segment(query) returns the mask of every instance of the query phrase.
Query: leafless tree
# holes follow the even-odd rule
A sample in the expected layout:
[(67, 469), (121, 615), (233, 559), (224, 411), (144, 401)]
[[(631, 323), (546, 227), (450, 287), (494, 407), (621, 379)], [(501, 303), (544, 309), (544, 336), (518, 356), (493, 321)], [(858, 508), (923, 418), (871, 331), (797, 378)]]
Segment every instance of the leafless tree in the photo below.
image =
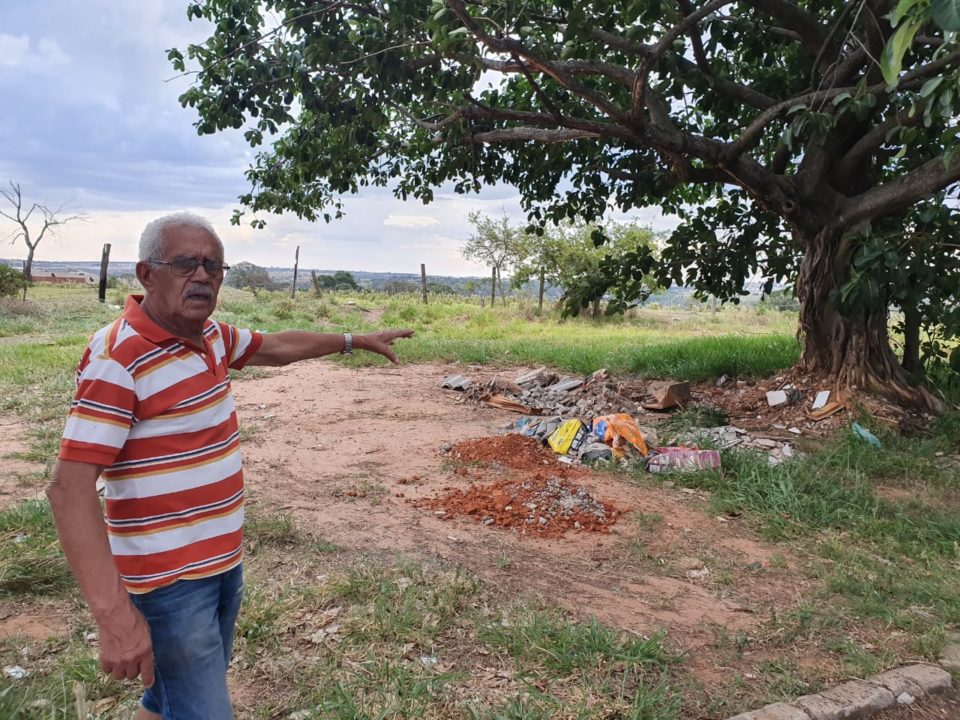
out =
[(16, 226), (9, 236), (12, 245), (22, 238), (28, 249), (23, 273), (27, 280), (32, 280), (32, 264), (36, 248), (46, 235), (56, 235), (59, 227), (73, 221), (85, 221), (87, 217), (83, 213), (69, 214), (67, 205), (63, 204), (54, 209), (34, 201), (27, 210), (20, 184), (10, 180), (9, 189), (0, 187), (0, 194), (10, 208), (0, 209), (0, 216), (16, 224)]

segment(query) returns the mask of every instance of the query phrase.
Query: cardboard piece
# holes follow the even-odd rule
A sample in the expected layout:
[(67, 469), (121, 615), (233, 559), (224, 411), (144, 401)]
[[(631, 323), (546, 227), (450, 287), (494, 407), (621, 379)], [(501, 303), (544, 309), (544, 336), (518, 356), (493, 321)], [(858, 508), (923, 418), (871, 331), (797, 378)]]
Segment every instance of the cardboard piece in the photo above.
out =
[(835, 401), (831, 401), (821, 408), (815, 411), (807, 413), (809, 418), (815, 421), (821, 421), (835, 414), (844, 408), (844, 405)]
[(648, 390), (653, 396), (655, 401), (651, 403), (643, 403), (642, 408), (650, 410), (664, 410), (678, 406), (682, 407), (688, 404), (691, 398), (691, 388), (689, 382), (656, 381), (650, 384)]

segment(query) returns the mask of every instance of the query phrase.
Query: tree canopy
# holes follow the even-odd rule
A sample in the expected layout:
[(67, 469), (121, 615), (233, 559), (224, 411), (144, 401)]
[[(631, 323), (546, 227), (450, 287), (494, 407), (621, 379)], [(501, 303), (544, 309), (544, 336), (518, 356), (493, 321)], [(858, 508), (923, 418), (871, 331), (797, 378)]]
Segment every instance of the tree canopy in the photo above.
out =
[(253, 213), (291, 211), (307, 219), (339, 217), (341, 196), (371, 185), (392, 187), (397, 196), (429, 202), (441, 185), (466, 193), (500, 181), (516, 187), (532, 223), (600, 219), (611, 205), (624, 210), (654, 205), (682, 220), (658, 259), (641, 253), (608, 270), (614, 288), (648, 273), (735, 301), (751, 277), (797, 285), (805, 370), (832, 376), (840, 386), (866, 388), (929, 407), (938, 404), (930, 394), (911, 387), (907, 360), (892, 352), (887, 331), (888, 309), (898, 305), (912, 324), (938, 322), (929, 312), (934, 296), (956, 303), (956, 287), (945, 282), (920, 298), (911, 284), (926, 263), (940, 278), (957, 270), (957, 248), (944, 245), (945, 229), (955, 223), (960, 160), (956, 122), (960, 105), (960, 0), (649, 0), (543, 2), (539, 0), (319, 0), (210, 0), (188, 4), (188, 15), (212, 20), (215, 30), (205, 42), (169, 53), (176, 68), (199, 67), (195, 82), (180, 100), (197, 111), (200, 134), (241, 127), (252, 148), (267, 143), (246, 173), (252, 187), (240, 200)]

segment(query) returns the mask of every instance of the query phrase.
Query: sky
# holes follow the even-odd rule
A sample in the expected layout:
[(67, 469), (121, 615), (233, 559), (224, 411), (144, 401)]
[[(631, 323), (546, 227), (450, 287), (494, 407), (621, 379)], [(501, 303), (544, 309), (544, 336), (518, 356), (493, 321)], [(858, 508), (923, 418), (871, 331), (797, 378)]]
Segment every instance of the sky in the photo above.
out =
[[(239, 195), (249, 189), (243, 175), (253, 155), (239, 131), (198, 137), (194, 128), (195, 110), (181, 108), (177, 98), (189, 87), (190, 78), (178, 78), (166, 58), (167, 49), (205, 40), (207, 24), (186, 19), (187, 0), (0, 0), (0, 183), (19, 182), (25, 200), (82, 212), (86, 220), (62, 226), (58, 237), (44, 239), (37, 251), (36, 260), (98, 260), (104, 242), (110, 242), (112, 260), (136, 261), (138, 237), (147, 221), (169, 212), (187, 210), (207, 217), (221, 234), (229, 262), (247, 261), (266, 266), (292, 266), (295, 247), (300, 245), (300, 267), (316, 269), (419, 273), (420, 262), (437, 275), (486, 276), (483, 265), (463, 259), (459, 250), (472, 231), (466, 215), (475, 209), (491, 215), (505, 213), (519, 224), (524, 218), (515, 189), (505, 186), (488, 187), (478, 195), (462, 196), (441, 188), (430, 205), (396, 199), (388, 189), (369, 189), (345, 199), (346, 216), (329, 224), (304, 222), (292, 215), (268, 216), (265, 230), (228, 224)], [(653, 209), (630, 218), (659, 230), (672, 227), (672, 222)], [(0, 246), (0, 257), (18, 259), (27, 256), (22, 240), (11, 246), (9, 239)], [(0, 241), (15, 229), (0, 217)]]

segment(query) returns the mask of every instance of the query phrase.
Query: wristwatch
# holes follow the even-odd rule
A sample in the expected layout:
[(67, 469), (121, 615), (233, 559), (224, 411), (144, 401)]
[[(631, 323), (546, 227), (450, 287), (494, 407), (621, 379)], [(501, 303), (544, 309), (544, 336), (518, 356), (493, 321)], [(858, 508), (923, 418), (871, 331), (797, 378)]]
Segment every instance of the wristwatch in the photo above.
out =
[(348, 332), (343, 333), (344, 342), (344, 346), (340, 353), (342, 355), (352, 355), (352, 334)]

